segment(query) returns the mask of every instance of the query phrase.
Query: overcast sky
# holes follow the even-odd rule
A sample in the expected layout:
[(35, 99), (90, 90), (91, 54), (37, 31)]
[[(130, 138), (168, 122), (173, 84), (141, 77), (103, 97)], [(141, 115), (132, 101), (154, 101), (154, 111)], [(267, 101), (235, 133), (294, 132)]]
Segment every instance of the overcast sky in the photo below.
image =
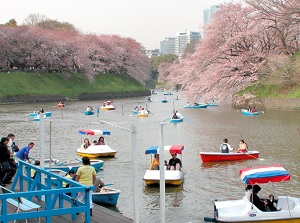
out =
[(87, 0), (83, 1), (73, 0), (2, 0), (0, 18), (0, 24), (3, 24), (14, 18), (20, 26), (28, 15), (37, 13), (61, 22), (67, 22), (73, 24), (76, 28), (85, 33), (108, 34), (116, 34), (125, 37), (131, 37), (148, 49), (160, 49), (160, 41), (167, 37), (175, 36), (176, 33), (187, 30), (194, 31), (199, 31), (203, 23), (203, 10), (209, 8), (213, 5), (224, 3), (227, 0), (105, 0)]

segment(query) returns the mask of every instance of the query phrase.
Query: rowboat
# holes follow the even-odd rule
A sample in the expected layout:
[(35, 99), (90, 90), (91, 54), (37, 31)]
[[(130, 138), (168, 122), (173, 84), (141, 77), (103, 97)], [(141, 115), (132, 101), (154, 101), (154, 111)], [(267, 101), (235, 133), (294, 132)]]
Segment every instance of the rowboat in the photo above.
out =
[(246, 109), (241, 109), (242, 114), (248, 116), (256, 116), (260, 114), (259, 112), (253, 112), (249, 111)]
[(93, 115), (94, 113), (94, 111), (90, 111), (90, 109), (88, 112), (88, 110), (83, 113), (86, 115)]
[(108, 205), (112, 206), (116, 206), (118, 201), (119, 196), (121, 192), (120, 190), (107, 187), (102, 187), (99, 192), (93, 192), (92, 197), (92, 201), (97, 204)]
[(201, 104), (197, 103), (199, 104), (189, 105), (184, 106), (184, 108), (207, 108), (207, 104)]
[(168, 93), (164, 93), (164, 95), (174, 95), (170, 92)]
[[(57, 159), (56, 162), (51, 161), (51, 169), (55, 169), (67, 172), (72, 169), (73, 170), (76, 172), (77, 168), (83, 165), (81, 160), (74, 159), (76, 160), (69, 160), (61, 162), (60, 163)], [(92, 164), (89, 164), (95, 168), (95, 170), (98, 170), (104, 166), (104, 161), (102, 160), (92, 160), (91, 158), (90, 163)], [(44, 163), (45, 167), (45, 169), (50, 169), (50, 160), (48, 159), (46, 159)]]
[[(180, 186), (183, 182), (183, 175), (184, 175), (182, 170), (165, 170), (165, 184), (168, 185)], [(145, 173), (143, 178), (146, 184), (146, 185), (150, 186), (159, 185), (160, 181), (160, 170), (146, 170), (146, 173)], [(164, 146), (164, 150), (165, 154), (182, 154), (184, 147), (183, 145), (174, 145), (172, 146)], [(146, 148), (145, 154), (159, 154), (159, 147), (157, 146), (152, 146), (147, 149)]]
[[(262, 211), (257, 208), (249, 199), (246, 195), (243, 198), (238, 200), (214, 201), (214, 218), (204, 218), (205, 221), (222, 222), (248, 222), (246, 223), (252, 222), (259, 223), (266, 222), (275, 223), (296, 222), (300, 222), (300, 198), (293, 197), (287, 196), (278, 196), (278, 199), (275, 199), (276, 205), (275, 203), (276, 208), (281, 211)], [(244, 183), (248, 185), (263, 184), (271, 182), (272, 183), (276, 183), (290, 180), (290, 173), (279, 164), (273, 164), (275, 165), (261, 166), (250, 168), (245, 168), (240, 170), (239, 173), (241, 179)]]
[(169, 102), (165, 99), (161, 100), (162, 103), (166, 103)]
[[(117, 151), (112, 149), (107, 145), (90, 145), (89, 147), (85, 148), (81, 147), (77, 149), (77, 154), (80, 156), (86, 156), (90, 158), (105, 157), (113, 157), (116, 155)], [(79, 134), (84, 135), (96, 135), (98, 136), (109, 135), (111, 134), (110, 131), (96, 130), (79, 130)]]
[(232, 161), (245, 160), (254, 159), (258, 159), (259, 155), (259, 152), (257, 151), (249, 151), (245, 153), (236, 153), (232, 152), (230, 153), (212, 152), (200, 152), (199, 154), (202, 161), (203, 162), (213, 162)]
[(114, 102), (110, 101), (104, 101), (103, 104), (100, 109), (103, 110), (115, 110), (115, 107), (111, 104)]

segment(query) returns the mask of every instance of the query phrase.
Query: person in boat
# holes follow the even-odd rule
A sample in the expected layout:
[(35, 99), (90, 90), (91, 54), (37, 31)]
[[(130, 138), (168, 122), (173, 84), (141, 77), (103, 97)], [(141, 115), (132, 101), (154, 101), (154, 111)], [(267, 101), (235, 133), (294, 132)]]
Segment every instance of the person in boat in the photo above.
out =
[(149, 168), (151, 170), (159, 170), (159, 154), (154, 154), (154, 159), (153, 159), (151, 164)]
[(178, 158), (177, 157), (177, 153), (173, 153), (175, 154), (171, 154), (172, 157), (169, 161), (167, 168), (169, 170), (181, 170), (182, 164), (180, 159)]
[(251, 112), (252, 110), (250, 104), (248, 107), (248, 111)]
[(94, 140), (92, 144), (93, 145), (97, 145), (98, 141), (96, 140)]
[(151, 101), (152, 101), (151, 97), (147, 97), (149, 98), (146, 100)]
[(229, 153), (229, 151), (233, 151), (233, 149), (228, 142), (228, 140), (226, 137), (224, 140), (223, 138), (223, 143), (221, 144), (220, 149), (221, 153)]
[(91, 111), (91, 107), (89, 106), (87, 106), (86, 111)]
[(87, 149), (90, 145), (91, 147), (91, 144), (88, 138), (86, 138), (85, 137), (84, 142), (81, 147), (85, 149)]
[(258, 195), (257, 195), (261, 188), (259, 185), (256, 184), (252, 186), (252, 192), (250, 196), (250, 200), (259, 210), (264, 211), (269, 211), (267, 210), (274, 211), (280, 211), (281, 209), (282, 208), (278, 209), (276, 208), (273, 203), (274, 200), (273, 195), (269, 195), (269, 197), (273, 198), (272, 202), (270, 199), (260, 199)]
[(177, 96), (176, 99), (179, 99), (179, 96)]
[[(71, 169), (72, 170), (69, 170), (67, 174), (66, 173), (65, 178), (72, 180), (76, 180), (74, 179), (76, 178), (75, 171)], [(63, 187), (66, 188), (70, 187), (70, 186), (67, 182), (63, 182)], [(70, 193), (69, 197), (71, 195)]]
[(176, 114), (179, 119), (182, 119), (184, 117), (177, 111), (176, 110)]
[(99, 177), (96, 177), (96, 179), (94, 183), (94, 192), (99, 192), (102, 190), (100, 189), (104, 187), (104, 182), (102, 181), (101, 180)]
[(44, 114), (42, 113), (44, 113), (44, 109), (42, 108), (41, 107), (40, 113)]
[(178, 119), (178, 117), (175, 111), (173, 114), (172, 120), (173, 119)]
[(190, 104), (191, 103), (187, 102), (187, 106), (190, 106)]
[(139, 110), (138, 106), (137, 106), (133, 109), (135, 110)]
[(199, 104), (196, 102), (194, 102), (194, 106), (198, 106)]
[(257, 112), (256, 108), (254, 106), (251, 110), (252, 113)]
[(99, 137), (97, 144), (98, 145), (105, 145), (104, 138), (102, 135), (101, 137)]
[(248, 152), (248, 147), (244, 140), (242, 138), (239, 143), (239, 148), (237, 152), (238, 153), (244, 153)]

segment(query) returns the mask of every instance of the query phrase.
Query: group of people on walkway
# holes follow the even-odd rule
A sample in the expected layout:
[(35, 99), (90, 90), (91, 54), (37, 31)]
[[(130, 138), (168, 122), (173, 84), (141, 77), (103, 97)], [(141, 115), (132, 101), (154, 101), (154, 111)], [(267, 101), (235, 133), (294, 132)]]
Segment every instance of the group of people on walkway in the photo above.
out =
[[(170, 155), (173, 157), (170, 159), (168, 163), (165, 160), (165, 165), (167, 170), (181, 170), (182, 166), (181, 160), (178, 158), (176, 153)], [(154, 154), (154, 159), (153, 159), (151, 164), (149, 168), (151, 170), (159, 170), (159, 154)]]
[[(230, 145), (227, 138), (225, 138), (224, 140), (223, 138), (223, 142), (220, 146), (220, 149), (221, 153), (229, 153), (229, 152), (234, 150)], [(246, 153), (248, 151), (248, 147), (244, 140), (242, 138), (239, 143), (239, 148), (237, 149), (237, 153)]]
[(9, 184), (15, 175), (17, 168), (16, 161), (17, 163), (19, 159), (20, 160), (31, 162), (29, 159), (29, 150), (33, 148), (34, 144), (35, 143), (31, 142), (26, 146), (20, 149), (19, 148), (14, 142), (15, 136), (15, 135), (11, 133), (6, 137), (2, 137), (0, 143), (0, 185), (2, 186), (6, 186), (6, 184)]

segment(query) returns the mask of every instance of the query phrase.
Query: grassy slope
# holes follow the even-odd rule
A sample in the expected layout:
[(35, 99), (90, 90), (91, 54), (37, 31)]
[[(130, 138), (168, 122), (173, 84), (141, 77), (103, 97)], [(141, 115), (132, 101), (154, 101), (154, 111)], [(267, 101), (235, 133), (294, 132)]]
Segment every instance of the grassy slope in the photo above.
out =
[(262, 77), (259, 82), (254, 85), (248, 87), (238, 93), (240, 96), (246, 93), (250, 93), (259, 97), (274, 98), (300, 98), (300, 52), (297, 52), (291, 59), (280, 66), (275, 70), (271, 73)]
[(127, 75), (121, 74), (98, 74), (95, 78), (94, 82), (90, 83), (86, 78), (79, 74), (73, 74), (65, 75), (57, 73), (45, 74), (15, 72), (10, 73), (0, 73), (0, 81), (2, 85), (0, 89), (0, 97), (22, 95), (64, 95), (67, 97), (72, 98), (79, 94), (84, 93), (118, 92), (146, 90), (148, 89), (145, 87), (136, 80)]

